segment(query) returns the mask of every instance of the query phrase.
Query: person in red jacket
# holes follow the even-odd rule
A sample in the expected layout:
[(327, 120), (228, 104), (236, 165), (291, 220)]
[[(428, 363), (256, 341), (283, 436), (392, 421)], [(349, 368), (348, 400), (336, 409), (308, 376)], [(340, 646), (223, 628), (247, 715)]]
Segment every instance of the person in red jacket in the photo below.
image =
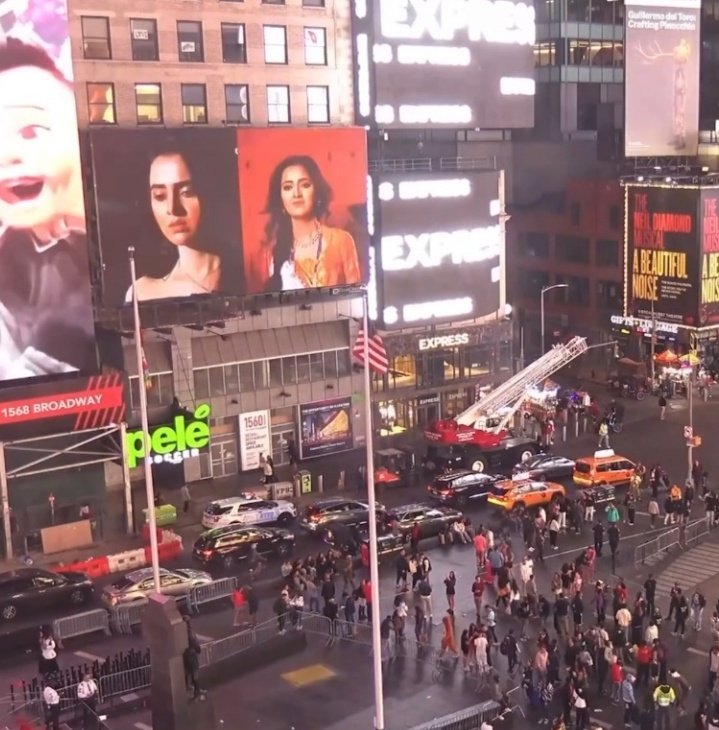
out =
[(621, 701), (621, 689), (624, 676), (623, 666), (620, 661), (617, 660), (611, 664), (610, 671), (610, 676), (612, 684), (612, 700), (616, 705)]
[(361, 588), (363, 596), (366, 602), (367, 620), (370, 624), (372, 620), (372, 586), (369, 580), (364, 579), (361, 584)]
[(636, 682), (637, 686), (648, 686), (650, 678), (650, 667), (653, 655), (653, 648), (644, 641), (640, 641), (637, 647), (635, 655), (637, 666), (637, 678)]

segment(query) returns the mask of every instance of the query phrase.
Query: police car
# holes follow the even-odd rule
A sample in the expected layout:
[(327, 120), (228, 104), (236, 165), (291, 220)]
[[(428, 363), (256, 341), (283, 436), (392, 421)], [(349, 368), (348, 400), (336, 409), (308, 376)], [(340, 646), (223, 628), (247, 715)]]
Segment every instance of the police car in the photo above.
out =
[(209, 529), (234, 525), (256, 525), (273, 523), (288, 524), (297, 516), (296, 508), (292, 502), (284, 500), (267, 500), (247, 495), (212, 501), (205, 509), (202, 520), (202, 526)]

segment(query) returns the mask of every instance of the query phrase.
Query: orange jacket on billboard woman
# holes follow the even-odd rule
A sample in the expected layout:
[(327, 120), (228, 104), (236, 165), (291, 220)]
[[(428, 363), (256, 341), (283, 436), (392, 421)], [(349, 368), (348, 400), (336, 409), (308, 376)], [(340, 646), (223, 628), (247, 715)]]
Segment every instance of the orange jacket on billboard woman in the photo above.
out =
[[(293, 251), (291, 259), (282, 266), (280, 273), (284, 282), (294, 276), (301, 286), (295, 288), (317, 288), (360, 283), (361, 276), (356, 247), (352, 236), (344, 230), (319, 224), (317, 232), (318, 242), (316, 255), (301, 258)], [(290, 275), (285, 276), (289, 267)]]

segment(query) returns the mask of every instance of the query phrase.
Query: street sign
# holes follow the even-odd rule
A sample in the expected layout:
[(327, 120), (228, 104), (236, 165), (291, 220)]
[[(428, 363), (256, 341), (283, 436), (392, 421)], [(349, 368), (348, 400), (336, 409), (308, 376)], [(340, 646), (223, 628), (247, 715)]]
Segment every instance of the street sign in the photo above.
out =
[(692, 426), (685, 426), (684, 429), (684, 438), (688, 440), (693, 438), (693, 430)]

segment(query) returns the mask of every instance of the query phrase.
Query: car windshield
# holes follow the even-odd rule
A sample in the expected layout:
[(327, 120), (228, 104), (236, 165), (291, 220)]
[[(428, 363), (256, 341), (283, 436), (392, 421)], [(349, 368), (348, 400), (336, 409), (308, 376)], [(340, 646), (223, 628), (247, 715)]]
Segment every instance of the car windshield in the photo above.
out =
[(119, 590), (124, 590), (129, 588), (135, 585), (135, 582), (131, 580), (126, 576), (119, 579), (112, 584), (112, 587)]
[(590, 464), (588, 462), (578, 461), (575, 465), (575, 470), (580, 473), (588, 474), (591, 470)]
[(232, 506), (222, 505), (218, 503), (210, 503), (206, 509), (206, 513), (209, 515), (217, 516), (229, 513), (232, 509)]

